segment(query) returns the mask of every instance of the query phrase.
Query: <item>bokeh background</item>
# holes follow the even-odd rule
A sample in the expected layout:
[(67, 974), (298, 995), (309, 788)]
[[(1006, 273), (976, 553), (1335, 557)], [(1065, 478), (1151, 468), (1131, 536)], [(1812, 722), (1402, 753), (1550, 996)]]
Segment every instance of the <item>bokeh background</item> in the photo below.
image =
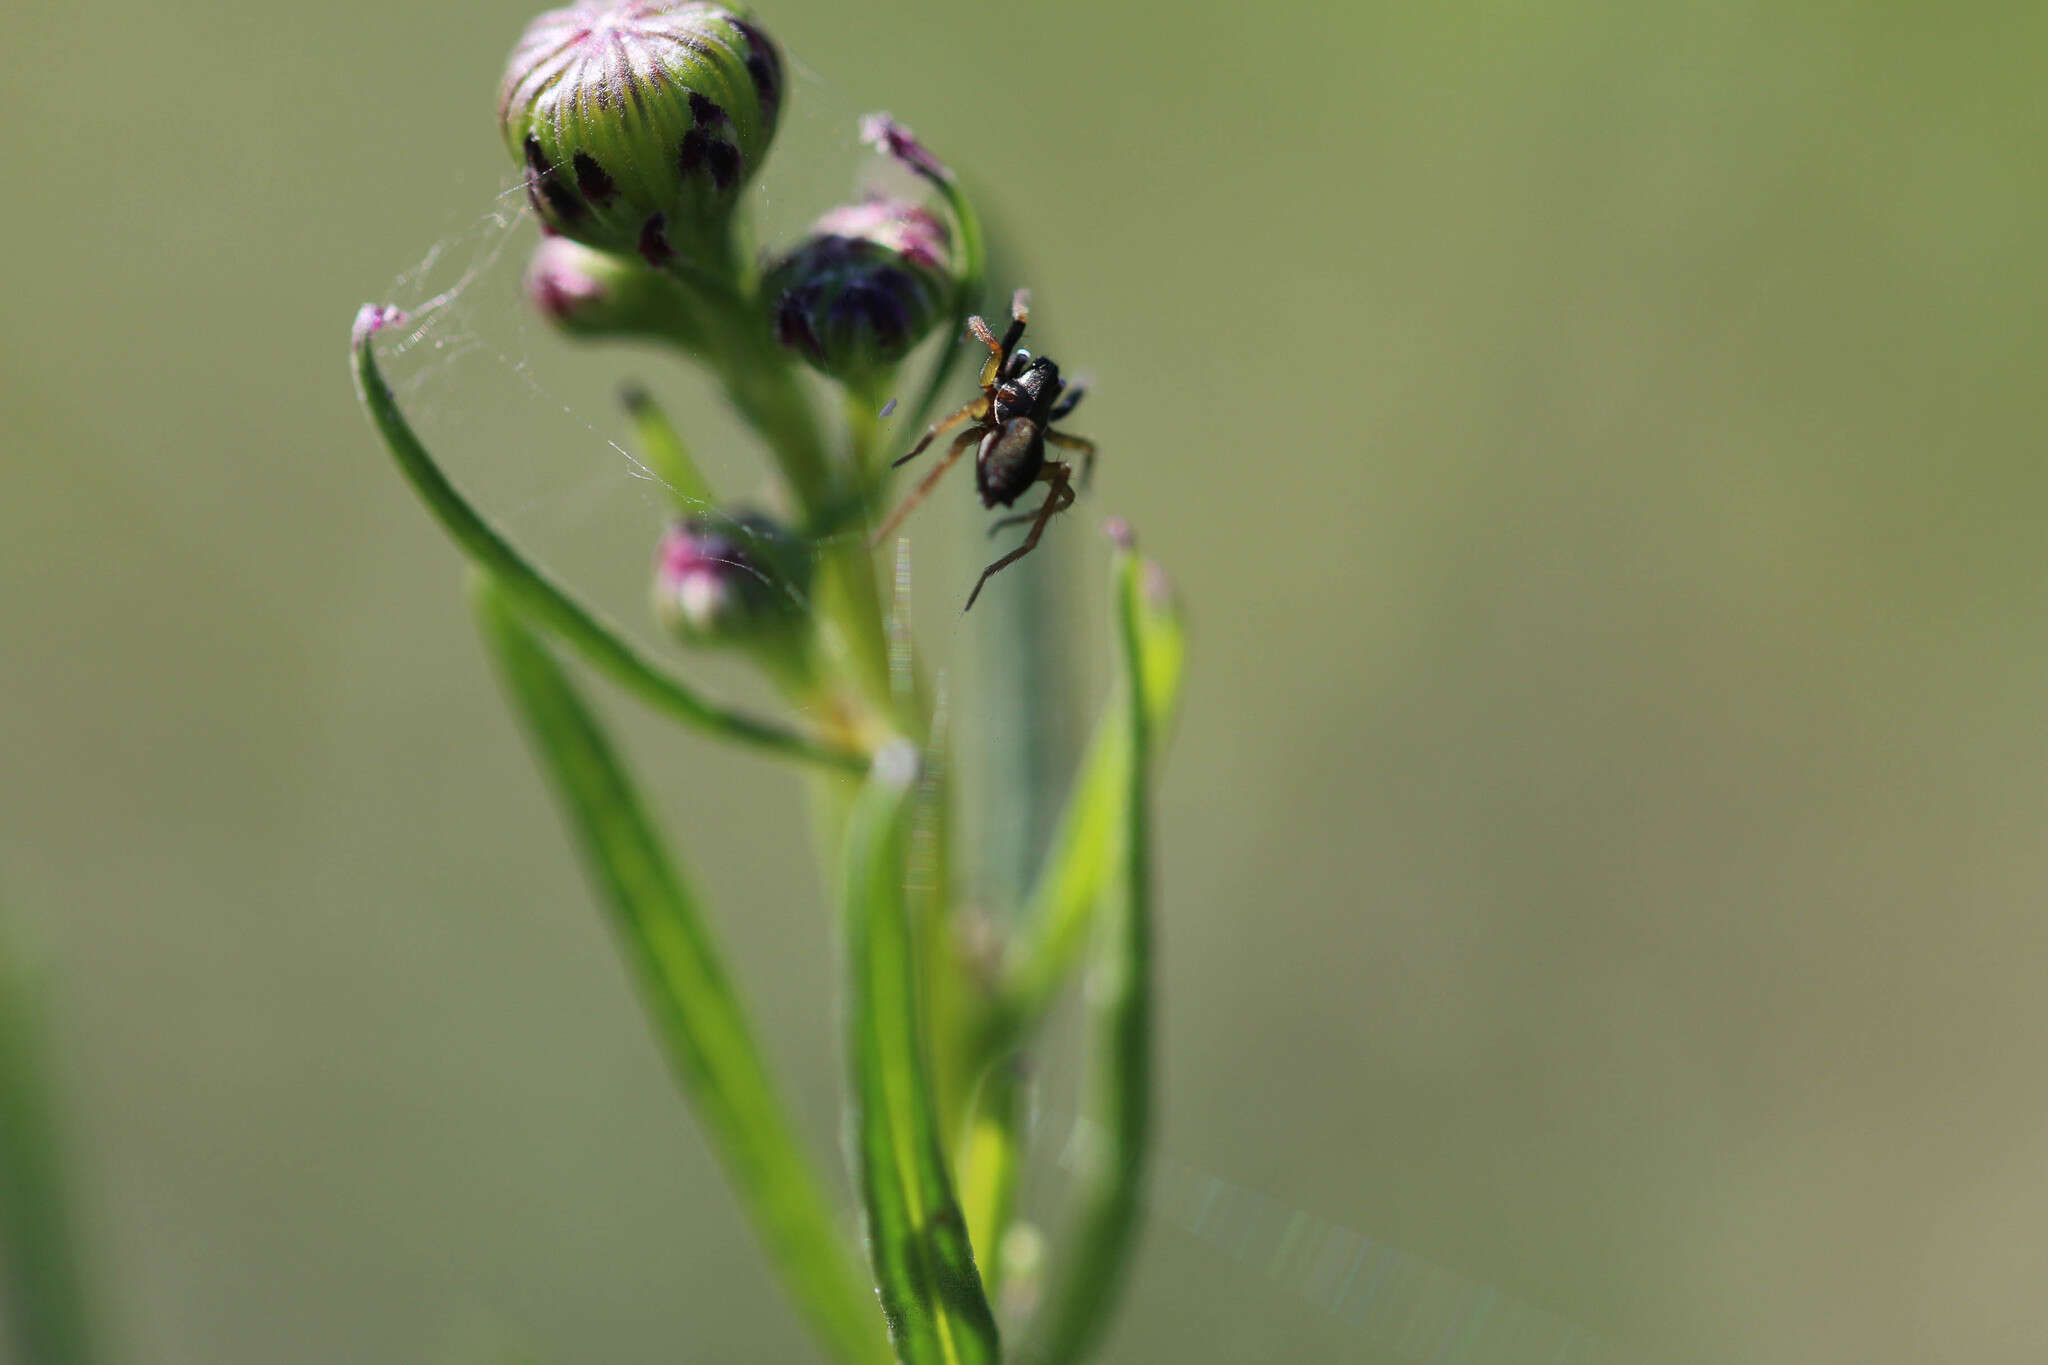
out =
[[(2027, 1362), (2048, 1351), (2047, 616), (2044, 586), (2048, 10), (2004, 3), (1247, 5), (774, 0), (763, 15), (803, 73), (759, 198), (772, 235), (849, 192), (861, 173), (852, 120), (886, 106), (983, 181), (1035, 289), (1046, 342), (1099, 384), (1082, 424), (1107, 450), (1095, 495), (1025, 572), (1065, 587), (1061, 711), (1090, 712), (1106, 677), (1098, 518), (1121, 511), (1179, 578), (1197, 630), (1190, 693), (1163, 794), (1165, 1152), (1186, 1187), (1244, 1210), (1230, 1231), (1183, 1211), (1155, 1218), (1113, 1359), (1224, 1362), (1456, 1358), (1340, 1305), (1272, 1247), (1290, 1223), (1427, 1264), (1391, 1295), (1532, 1305), (1638, 1359)], [(635, 620), (658, 506), (618, 452), (612, 383), (653, 378), (736, 489), (759, 477), (705, 391), (652, 356), (572, 351), (520, 318), (517, 275), (532, 229), (509, 215), (490, 101), (522, 4), (270, 6), (189, 1), (11, 9), (0, 489), (0, 933), (45, 985), (79, 1237), (110, 1363), (808, 1360), (646, 1033), (599, 919), (468, 628), (453, 554), (399, 484), (353, 406), (342, 355), (354, 306), (468, 279), (447, 329), (391, 366), (449, 463), (586, 592)], [(835, 1142), (833, 955), (792, 776), (651, 724), (607, 697), (709, 894), (820, 1149)], [(964, 482), (917, 521), (919, 609), (965, 736), (1000, 728), (973, 663), (1002, 616), (952, 612), (979, 561)], [(1072, 1115), (1072, 1061), (1046, 1062), (1046, 1143)], [(1033, 1198), (1057, 1206), (1058, 1162), (1046, 1161)]]

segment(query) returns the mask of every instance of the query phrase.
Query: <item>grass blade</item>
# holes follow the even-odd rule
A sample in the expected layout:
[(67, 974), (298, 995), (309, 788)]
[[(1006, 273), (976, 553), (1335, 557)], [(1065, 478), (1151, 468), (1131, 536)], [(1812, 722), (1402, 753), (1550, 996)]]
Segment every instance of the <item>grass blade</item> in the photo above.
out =
[(996, 1330), (949, 1176), (934, 1096), (927, 1042), (920, 1020), (919, 977), (905, 892), (905, 839), (918, 770), (913, 751), (905, 744), (883, 750), (851, 816), (843, 891), (849, 980), (849, 1062), (856, 1115), (853, 1136), (874, 1277), (898, 1357), (907, 1365), (981, 1365), (1001, 1359)]
[(442, 472), (410, 426), (377, 365), (371, 339), (391, 315), (367, 304), (358, 316), (352, 336), (352, 362), (358, 396), (408, 482), (471, 562), (492, 576), (532, 619), (558, 634), (585, 659), (646, 703), (696, 728), (769, 751), (828, 765), (859, 770), (866, 760), (851, 751), (825, 746), (792, 730), (714, 703), (647, 661), (628, 641), (531, 562), (482, 516)]
[(1179, 657), (1178, 647), (1166, 655), (1146, 627), (1165, 595), (1132, 551), (1125, 532), (1115, 573), (1123, 663), (1127, 756), (1119, 802), (1114, 918), (1104, 926), (1101, 981), (1093, 993), (1093, 1026), (1100, 1048), (1101, 1132), (1084, 1179), (1079, 1224), (1059, 1282), (1046, 1302), (1029, 1359), (1060, 1365), (1078, 1365), (1101, 1341), (1129, 1268), (1138, 1228), (1152, 1124), (1152, 903), (1150, 801), (1152, 663)]
[(667, 856), (634, 787), (600, 728), (557, 663), (520, 618), (511, 592), (479, 575), (474, 595), (479, 624), (515, 708), (529, 731), (593, 877), (599, 886), (668, 1056), (786, 1287), (821, 1339), (842, 1360), (878, 1365), (889, 1359), (862, 1281), (836, 1227), (830, 1201), (781, 1103), (696, 902)]

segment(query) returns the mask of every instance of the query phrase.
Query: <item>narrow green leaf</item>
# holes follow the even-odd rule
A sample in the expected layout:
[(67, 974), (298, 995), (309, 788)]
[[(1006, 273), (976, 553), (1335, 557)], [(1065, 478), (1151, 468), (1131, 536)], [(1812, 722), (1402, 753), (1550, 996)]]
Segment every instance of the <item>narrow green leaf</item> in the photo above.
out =
[(665, 412), (645, 389), (631, 384), (622, 391), (621, 400), (632, 423), (640, 456), (665, 487), (676, 510), (684, 515), (702, 514), (716, 509), (716, 496), (693, 458), (684, 439)]
[(864, 1284), (838, 1234), (830, 1200), (779, 1098), (695, 899), (668, 857), (635, 788), (602, 731), (557, 662), (528, 629), (513, 593), (479, 574), (474, 595), (479, 624), (512, 701), (532, 738), (593, 878), (597, 882), (668, 1056), (789, 1293), (823, 1342), (842, 1360), (877, 1365), (889, 1360)]
[(1148, 592), (1147, 570), (1125, 543), (1116, 571), (1117, 602), (1125, 677), (1127, 755), (1119, 801), (1114, 917), (1103, 926), (1100, 981), (1091, 993), (1101, 1111), (1099, 1140), (1090, 1146), (1078, 1224), (1059, 1280), (1042, 1311), (1029, 1359), (1053, 1365), (1077, 1365), (1099, 1345), (1126, 1278), (1138, 1228), (1152, 1124), (1152, 904), (1150, 802), (1152, 664), (1179, 659), (1178, 645), (1169, 653), (1147, 637), (1147, 615), (1163, 592)]
[(1025, 1078), (1021, 1055), (1009, 1054), (984, 1067), (973, 1100), (973, 1109), (960, 1145), (960, 1198), (972, 1245), (985, 1249), (982, 1265), (985, 1290), (992, 1300), (1000, 1302), (1006, 1271), (1004, 1240), (1014, 1220), (1024, 1152)]
[(71, 1222), (65, 1203), (61, 1145), (47, 1061), (48, 1035), (30, 981), (11, 963), (0, 957), (0, 1273), (1, 1338), (12, 1338), (19, 1360), (40, 1365), (87, 1365), (92, 1360), (90, 1318), (80, 1278)]
[(854, 1154), (864, 1201), (870, 1258), (892, 1340), (903, 1365), (981, 1365), (1001, 1359), (996, 1326), (985, 1296), (964, 1221), (952, 1189), (934, 1098), (928, 1044), (920, 1018), (919, 977), (906, 898), (904, 847), (917, 774), (914, 751), (905, 743), (881, 751), (849, 821), (843, 894), (849, 979), (849, 1064), (855, 1109)]
[(1129, 786), (1133, 724), (1141, 721), (1153, 741), (1147, 747), (1152, 754), (1162, 748), (1177, 708), (1185, 656), (1185, 627), (1157, 570), (1143, 564), (1118, 571), (1138, 574), (1140, 588), (1128, 629), (1135, 631), (1142, 707), (1131, 707), (1127, 690), (1111, 700), (1085, 756), (1038, 881), (1022, 918), (1022, 937), (1009, 959), (989, 1043), (998, 1051), (1039, 1019), (1067, 980), (1089, 939), (1096, 910), (1110, 877)]
[(693, 689), (651, 664), (612, 627), (524, 557), (450, 482), (412, 430), (377, 365), (371, 339), (391, 315), (367, 304), (358, 316), (352, 338), (352, 361), (358, 396), (403, 473), (432, 514), (470, 560), (497, 580), (531, 618), (558, 634), (585, 659), (642, 700), (688, 724), (731, 740), (817, 763), (859, 770), (865, 759), (849, 751), (826, 746), (785, 727), (753, 717), (700, 697)]

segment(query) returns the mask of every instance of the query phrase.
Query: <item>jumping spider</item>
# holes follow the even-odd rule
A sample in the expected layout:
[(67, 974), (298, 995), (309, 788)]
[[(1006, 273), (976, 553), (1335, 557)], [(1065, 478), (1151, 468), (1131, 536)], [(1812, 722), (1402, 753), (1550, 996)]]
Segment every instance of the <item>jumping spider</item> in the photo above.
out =
[(1010, 525), (1032, 523), (1022, 545), (986, 567), (967, 601), (970, 610), (990, 576), (1029, 553), (1036, 546), (1049, 519), (1075, 501), (1072, 465), (1046, 458), (1047, 443), (1081, 456), (1080, 484), (1085, 487), (1092, 473), (1096, 450), (1092, 441), (1053, 430), (1051, 424), (1066, 417), (1080, 402), (1086, 390), (1060, 380), (1057, 364), (1045, 356), (1034, 357), (1018, 345), (1028, 320), (1028, 292), (1019, 289), (1012, 300), (1010, 325), (999, 341), (981, 317), (970, 317), (969, 328), (992, 352), (979, 375), (980, 396), (933, 424), (910, 452), (893, 463), (900, 467), (924, 451), (937, 436), (964, 423), (973, 423), (953, 440), (946, 454), (893, 511), (873, 537), (880, 544), (924, 498), (971, 444), (979, 443), (976, 459), (977, 489), (985, 508), (1010, 507), (1037, 482), (1050, 485), (1045, 501), (1038, 509), (999, 519), (990, 526), (990, 534)]

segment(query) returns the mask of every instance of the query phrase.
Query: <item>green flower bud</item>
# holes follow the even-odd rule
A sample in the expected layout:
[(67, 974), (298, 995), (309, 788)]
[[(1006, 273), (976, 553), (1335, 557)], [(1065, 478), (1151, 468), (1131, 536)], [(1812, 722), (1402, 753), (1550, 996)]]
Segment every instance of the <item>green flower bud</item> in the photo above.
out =
[(775, 46), (741, 9), (717, 3), (678, 3), (674, 0), (625, 0), (549, 11), (532, 22), (513, 51), (499, 95), (499, 121), (507, 146), (526, 171), (529, 200), (545, 225), (562, 235), (599, 249), (638, 254), (657, 267), (678, 256), (706, 264), (724, 262), (730, 218), (742, 187), (757, 170), (773, 138), (782, 91), (782, 64)]
[(577, 337), (657, 337), (689, 342), (700, 332), (689, 294), (667, 275), (631, 259), (587, 247), (563, 237), (550, 236), (543, 239), (531, 258), (525, 280), (528, 297), (535, 309), (564, 332)]
[(930, 211), (908, 200), (880, 198), (832, 209), (815, 224), (810, 235), (766, 272), (762, 295), (771, 302), (775, 338), (824, 373), (859, 387), (875, 383), (901, 361), (946, 315), (955, 286), (950, 235), (944, 223)]
[(682, 643), (689, 646), (746, 645), (776, 649), (788, 646), (807, 612), (810, 561), (802, 546), (776, 522), (757, 514), (721, 514), (688, 517), (674, 523), (658, 545), (655, 559), (654, 598), (657, 619)]

